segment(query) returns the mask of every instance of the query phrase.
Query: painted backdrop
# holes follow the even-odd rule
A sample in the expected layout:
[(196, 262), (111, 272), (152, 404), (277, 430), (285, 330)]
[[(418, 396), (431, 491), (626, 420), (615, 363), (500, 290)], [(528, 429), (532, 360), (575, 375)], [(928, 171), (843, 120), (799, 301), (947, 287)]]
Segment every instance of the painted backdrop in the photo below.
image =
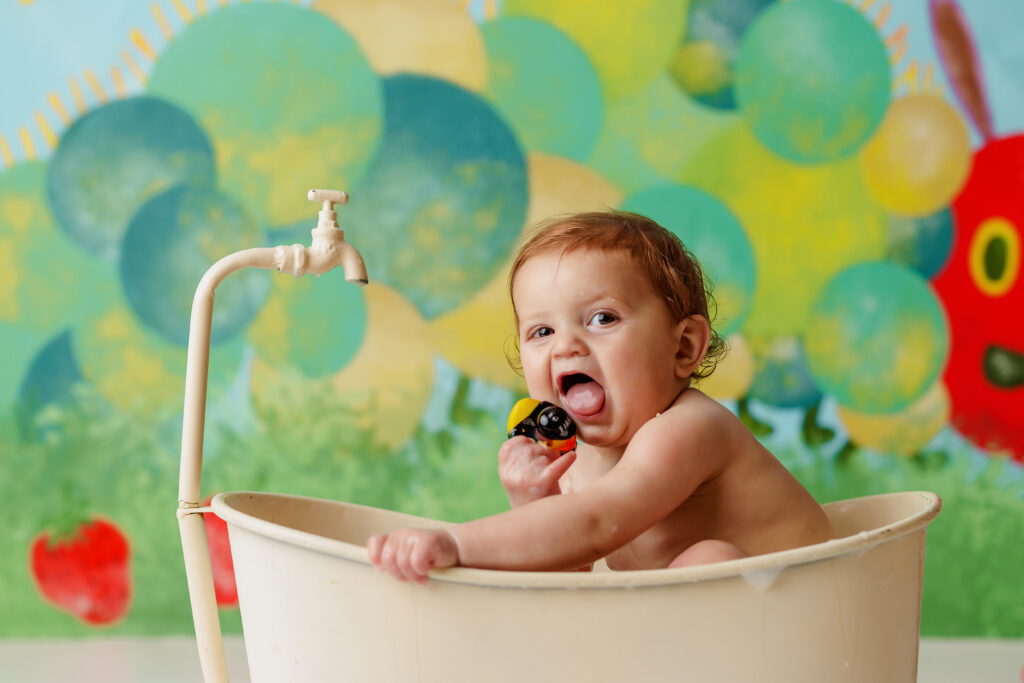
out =
[[(505, 281), (510, 255), (528, 225), (552, 214), (613, 206), (648, 214), (677, 233), (704, 262), (716, 286), (717, 324), (732, 351), (702, 388), (731, 407), (821, 501), (895, 490), (928, 489), (942, 494), (946, 509), (930, 529), (923, 614), (924, 634), (1024, 637), (1020, 579), (1024, 558), (1024, 279), (1021, 275), (1024, 177), (1024, 52), (1018, 33), (1024, 6), (1012, 0), (971, 3), (948, 0), (640, 0), (594, 3), (581, 0), (320, 0), (289, 3), (225, 0), (20, 0), (0, 7), (0, 60), (4, 65), (0, 142), (0, 636), (190, 632), (191, 621), (174, 513), (189, 310), (197, 280), (216, 259), (239, 248), (308, 242), (318, 208), (304, 199), (309, 187), (344, 189), (353, 197), (338, 219), (367, 262), (371, 284), (362, 290), (344, 283), (340, 272), (313, 279), (250, 271), (233, 275), (217, 290), (204, 466), (204, 497), (225, 489), (260, 489), (348, 500), (457, 521), (502, 510), (506, 504), (494, 468), (508, 410), (524, 389), (505, 357), (512, 328)], [(223, 525), (207, 517), (225, 630), (238, 630), (237, 603)]]

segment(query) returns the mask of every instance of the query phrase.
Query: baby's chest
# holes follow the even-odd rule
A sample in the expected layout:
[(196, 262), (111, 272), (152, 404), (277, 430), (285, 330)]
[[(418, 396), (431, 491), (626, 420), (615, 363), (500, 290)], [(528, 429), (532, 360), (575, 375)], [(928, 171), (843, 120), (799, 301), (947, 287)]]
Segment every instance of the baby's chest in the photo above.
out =
[(598, 479), (612, 469), (614, 463), (605, 463), (591, 453), (580, 448), (577, 452), (577, 460), (567, 471), (559, 481), (562, 493), (577, 493), (581, 492)]

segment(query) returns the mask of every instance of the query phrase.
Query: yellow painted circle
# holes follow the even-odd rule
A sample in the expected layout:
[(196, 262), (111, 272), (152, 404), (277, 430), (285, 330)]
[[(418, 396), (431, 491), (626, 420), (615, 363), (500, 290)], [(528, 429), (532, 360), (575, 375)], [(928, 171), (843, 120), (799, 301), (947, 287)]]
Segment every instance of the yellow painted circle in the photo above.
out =
[[(999, 217), (986, 219), (979, 227), (970, 244), (968, 261), (970, 274), (977, 287), (988, 296), (995, 297), (1001, 296), (1012, 288), (1019, 274), (1021, 257), (1021, 247), (1019, 234), (1007, 219)], [(992, 249), (1000, 249), (1003, 255), (996, 257), (997, 263), (987, 263)]]
[[(181, 409), (184, 394), (187, 348), (170, 343), (144, 326), (126, 306), (114, 308), (73, 330), (72, 346), (83, 376), (97, 388), (101, 395), (120, 410), (150, 416)], [(242, 357), (243, 341), (239, 335), (232, 339), (211, 347), (208, 380), (208, 402), (215, 400), (231, 383), (239, 371)]]
[(691, 155), (677, 181), (704, 190), (725, 204), (741, 223), (753, 249), (757, 279), (753, 302), (743, 330), (748, 336), (769, 339), (802, 335), (816, 298), (835, 275), (851, 265), (884, 258), (886, 246), (885, 213), (870, 197), (856, 159), (811, 165), (796, 164), (778, 157), (761, 144), (742, 122), (735, 121), (705, 140), (703, 146)]
[(937, 382), (919, 398), (899, 413), (881, 415), (856, 412), (843, 406), (839, 407), (839, 417), (854, 443), (883, 453), (907, 455), (913, 455), (929, 442), (947, 423), (950, 413), (950, 401), (947, 389), (941, 381)]
[(696, 383), (696, 387), (709, 396), (719, 400), (736, 400), (747, 394), (753, 382), (755, 372), (755, 360), (752, 348), (743, 335), (735, 334), (729, 337), (727, 341), (728, 352), (720, 361), (712, 374)]
[(909, 216), (929, 215), (948, 205), (962, 187), (969, 173), (972, 155), (966, 126), (957, 111), (941, 97), (925, 94), (913, 94), (892, 102), (876, 133), (861, 150), (860, 161), (865, 183), (873, 196), (881, 205), (893, 213)]
[(482, 91), (487, 81), (488, 62), (483, 38), (478, 26), (461, 3), (444, 0), (316, 0), (311, 6), (331, 18), (353, 36), (375, 72), (381, 75), (409, 73), (426, 75), (444, 79), (476, 92)]
[(548, 22), (576, 41), (593, 63), (607, 98), (611, 100), (640, 90), (664, 71), (671, 61), (685, 30), (689, 3), (678, 0), (618, 0), (595, 3), (591, 0), (505, 0), (501, 9), (505, 16), (528, 16)]

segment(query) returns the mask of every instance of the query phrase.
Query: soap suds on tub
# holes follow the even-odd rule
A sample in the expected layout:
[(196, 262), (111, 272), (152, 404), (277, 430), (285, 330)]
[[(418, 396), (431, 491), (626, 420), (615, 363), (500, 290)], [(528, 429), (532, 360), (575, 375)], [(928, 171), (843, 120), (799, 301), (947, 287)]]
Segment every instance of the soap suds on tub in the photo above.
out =
[(783, 567), (774, 567), (764, 569), (748, 571), (741, 574), (747, 581), (759, 591), (764, 592), (771, 588), (774, 583), (783, 570)]

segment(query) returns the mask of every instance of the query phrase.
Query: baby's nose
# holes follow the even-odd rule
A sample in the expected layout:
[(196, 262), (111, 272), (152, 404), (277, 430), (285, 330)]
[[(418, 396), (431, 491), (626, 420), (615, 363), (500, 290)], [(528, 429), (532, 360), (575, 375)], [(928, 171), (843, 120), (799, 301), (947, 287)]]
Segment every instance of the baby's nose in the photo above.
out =
[(580, 335), (572, 331), (563, 331), (556, 336), (553, 353), (557, 357), (569, 357), (583, 355), (587, 354), (587, 347), (585, 342)]

